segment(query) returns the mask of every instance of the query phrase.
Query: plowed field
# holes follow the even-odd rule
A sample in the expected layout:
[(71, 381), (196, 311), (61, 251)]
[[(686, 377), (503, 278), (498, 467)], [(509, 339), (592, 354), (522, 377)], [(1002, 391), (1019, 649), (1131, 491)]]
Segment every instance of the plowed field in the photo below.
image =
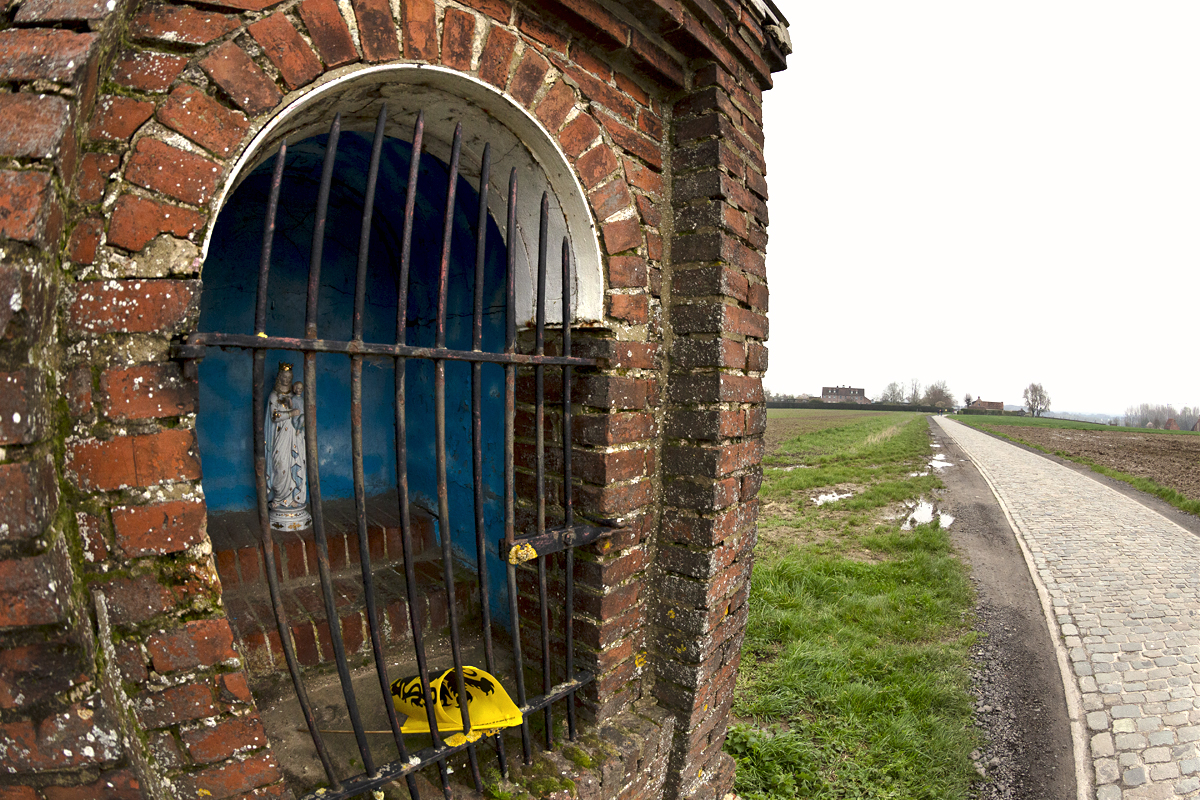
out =
[(1153, 480), (1160, 485), (1174, 489), (1192, 500), (1200, 500), (1200, 436), (1186, 433), (1146, 433), (1119, 431), (1064, 429), (1004, 425), (996, 427), (995, 432), (1036, 445), (1051, 452), (1062, 451), (1073, 457), (1082, 458), (1119, 471)]

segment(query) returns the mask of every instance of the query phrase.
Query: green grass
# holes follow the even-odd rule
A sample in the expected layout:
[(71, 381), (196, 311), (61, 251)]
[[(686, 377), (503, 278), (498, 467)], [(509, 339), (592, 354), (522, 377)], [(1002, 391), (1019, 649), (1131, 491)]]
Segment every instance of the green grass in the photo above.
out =
[[(767, 469), (763, 493), (787, 512), (763, 518), (760, 527), (794, 529), (803, 537), (766, 537), (756, 552), (748, 623), (734, 712), (747, 721), (732, 727), (725, 747), (738, 761), (737, 790), (743, 798), (964, 798), (975, 775), (969, 754), (978, 744), (972, 723), (968, 653), (973, 637), (968, 625), (974, 598), (964, 565), (954, 556), (947, 533), (934, 524), (903, 532), (898, 521), (884, 521), (880, 510), (933, 492), (942, 485), (936, 475), (909, 477), (924, 470), (930, 451), (927, 419), (914, 413), (851, 419), (839, 427), (802, 434), (781, 444), (773, 456), (773, 464), (804, 463), (812, 469)], [(808, 500), (812, 489), (852, 483), (860, 490), (851, 498), (816, 508)]]
[[(1098, 473), (1126, 483), (1139, 490), (1157, 497), (1178, 509), (1193, 515), (1200, 515), (1200, 501), (1192, 499), (1172, 488), (1164, 486), (1148, 478), (1127, 473), (1096, 462), (1085, 457), (1071, 454), (1063, 450), (1053, 450), (1019, 437), (1002, 429), (1018, 423), (1006, 421), (997, 425), (997, 420), (1006, 418), (979, 417), (960, 415), (954, 418), (960, 422), (1039, 451), (1053, 455), (1081, 464)], [(1067, 420), (1047, 420), (1040, 417), (1038, 427), (1053, 427), (1092, 430), (1119, 431), (1173, 435), (1200, 435), (1189, 431), (1168, 431), (1153, 429), (1095, 425)]]
[(1027, 417), (959, 414), (952, 416), (955, 420), (974, 427), (991, 426), (1007, 427), (1011, 426), (1040, 427), (1085, 430), (1119, 431), (1152, 434), (1177, 435), (1200, 435), (1200, 432), (1182, 431), (1171, 431), (1151, 428), (1116, 426), (1073, 420), (1026, 416)]
[[(888, 414), (867, 416), (851, 421), (846, 424), (802, 434), (781, 444), (775, 453), (769, 454), (768, 459), (780, 461), (803, 457), (807, 463), (828, 463), (834, 461), (854, 460), (871, 452), (894, 452), (894, 442), (892, 447), (887, 446), (907, 424), (921, 415), (898, 412)], [(911, 454), (913, 439), (906, 437), (906, 441)]]
[[(848, 483), (864, 484), (903, 476), (921, 466), (920, 461), (929, 451), (927, 428), (925, 424), (913, 424), (922, 416), (908, 412), (866, 417), (839, 427), (806, 433), (784, 442), (775, 451), (764, 458), (765, 477), (762, 492), (768, 498), (787, 496), (793, 492)], [(797, 464), (800, 468), (786, 469)]]

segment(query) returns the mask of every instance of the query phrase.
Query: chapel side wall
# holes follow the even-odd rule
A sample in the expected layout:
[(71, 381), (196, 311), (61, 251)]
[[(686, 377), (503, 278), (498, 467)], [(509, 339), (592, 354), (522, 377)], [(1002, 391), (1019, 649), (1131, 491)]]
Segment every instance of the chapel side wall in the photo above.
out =
[[(748, 615), (747, 601), (755, 543), (766, 409), (761, 379), (767, 367), (768, 296), (765, 254), (768, 222), (762, 123), (762, 92), (770, 86), (769, 71), (756, 59), (723, 58), (697, 67), (688, 94), (673, 106), (673, 238), (671, 243), (665, 305), (670, 328), (669, 369), (663, 449), (663, 504), (652, 615), (656, 699), (676, 715), (676, 733), (665, 797), (719, 797), (732, 790), (734, 765), (723, 749)], [(751, 26), (745, 40), (762, 42), (762, 30)]]
[[(33, 351), (35, 367), (6, 374), (23, 425), (4, 430), (4, 498), (14, 513), (5, 534), (6, 605), (4, 655), (13, 677), (0, 731), (27, 794), (55, 795), (52, 784), (95, 784), (96, 791), (154, 795), (144, 776), (170, 774), (179, 789), (222, 797), (264, 786), (278, 790), (279, 775), (259, 725), (217, 600), (220, 591), (208, 552), (192, 422), (197, 392), (169, 359), (169, 339), (193, 328), (199, 306), (197, 243), (218, 177), (251, 127), (248, 116), (174, 79), (192, 60), (169, 45), (201, 45), (217, 30), (235, 32), (233, 15), (194, 16), (185, 5), (136, 15), (131, 38), (152, 42), (120, 52), (95, 116), (80, 120), (84, 146), (80, 175), (72, 181), (71, 103), (51, 134), (68, 147), (51, 162), (8, 177), (15, 213), (6, 217), (4, 234), (35, 246), (28, 250), (10, 241), (4, 275), (6, 289), (21, 293), (22, 306), (6, 323), (5, 361), (18, 366)], [(495, 30), (482, 70), (531, 104), (547, 105), (540, 116), (565, 127), (570, 106), (553, 108), (536, 76), (549, 65), (509, 27)], [(72, 343), (67, 358), (56, 346), (52, 321), (60, 283), (54, 264), (41, 256), (59, 241), (63, 205), (74, 218), (67, 249), (74, 274), (63, 282), (59, 327)], [(446, 30), (446, 62), (469, 63), (474, 37), (454, 38), (483, 18), (453, 8)], [(606, 148), (591, 155), (588, 186), (603, 186), (618, 158)], [(128, 744), (146, 730), (152, 761), (140, 774)], [(109, 58), (91, 41), (83, 78), (108, 68)], [(121, 697), (99, 695), (107, 670), (109, 690), (130, 693), (135, 714), (118, 720)], [(97, 607), (105, 606), (112, 640), (95, 644)], [(262, 68), (245, 69), (238, 79), (272, 73), (273, 62), (258, 52)], [(572, 142), (597, 131), (580, 123), (560, 137)], [(404, 33), (415, 51), (420, 37), (416, 18)], [(229, 39), (215, 46), (225, 58), (238, 58)], [(251, 106), (273, 91), (259, 80), (260, 97), (245, 95)], [(288, 86), (289, 63), (270, 76)], [(598, 141), (573, 143), (585, 157)], [(234, 751), (249, 751), (246, 760), (228, 761)], [(68, 502), (56, 503), (60, 482)], [(50, 730), (61, 717), (65, 730)]]
[[(62, 269), (63, 229), (74, 224), (76, 203), (95, 188), (76, 176), (98, 157), (80, 155), (79, 142), (86, 142), (98, 86), (122, 32), (126, 3), (103, 7), (80, 4), (10, 9), (0, 40), (0, 75), (12, 91), (0, 96), (0, 148), (7, 161), (0, 175), (0, 307), (0, 407), (4, 421), (0, 426), (0, 749), (6, 770), (0, 778), (0, 797), (57, 800), (79, 796), (133, 797), (162, 795), (164, 781), (141, 777), (150, 744), (140, 736), (142, 708), (134, 709), (124, 677), (123, 629), (164, 606), (195, 608), (215, 599), (203, 553), (177, 558), (172, 565), (119, 563), (120, 534), (136, 537), (137, 521), (124, 520), (114, 541), (110, 508), (127, 500), (126, 488), (84, 486), (67, 478), (62, 461), (82, 430), (74, 424), (106, 426), (95, 411), (101, 371), (92, 367), (93, 350), (67, 349), (72, 337), (61, 311), (74, 297), (72, 277)], [(144, 448), (162, 445), (164, 438), (125, 436), (130, 445), (102, 466), (110, 476), (119, 475), (130, 485), (168, 480), (181, 464), (177, 461), (147, 462)], [(154, 346), (151, 342), (104, 340), (95, 349), (109, 353)], [(163, 571), (184, 573), (175, 595), (159, 582)], [(148, 642), (163, 645), (179, 640), (151, 635)], [(208, 689), (211, 705), (226, 700)], [(192, 700), (203, 700), (202, 680)], [(177, 451), (168, 444), (161, 455)]]
[[(204, 12), (185, 4), (55, 5), (41, 17), (22, 11), (0, 35), (0, 73), (21, 95), (0, 95), (2, 117), (27, 124), (0, 130), (0, 154), (12, 159), (0, 175), (0, 380), (6, 388), (0, 404), (0, 616), (0, 739), (18, 772), (0, 776), (0, 799), (55, 800), (90, 791), (116, 797), (281, 795), (284, 791), (225, 618), (208, 536), (194, 426), (198, 388), (171, 358), (170, 345), (196, 326), (200, 296), (200, 244), (236, 157), (285, 98), (330, 74), (395, 61), (441, 64), (491, 84), (532, 113), (558, 142), (588, 197), (605, 261), (605, 327), (576, 335), (576, 353), (601, 360), (574, 381), (576, 502), (581, 515), (625, 523), (611, 540), (584, 548), (576, 562), (577, 663), (599, 677), (583, 694), (581, 710), (595, 721), (615, 720), (636, 702), (657, 702), (673, 714), (674, 740), (620, 780), (639, 796), (689, 796), (730, 785), (732, 771), (719, 754), (726, 720), (702, 702), (698, 678), (735, 671), (742, 605), (726, 602), (733, 624), (712, 615), (722, 601), (744, 597), (761, 454), (760, 373), (765, 367), (765, 285), (758, 262), (765, 243), (761, 151), (762, 32), (751, 11), (727, 0), (719, 6), (543, 0), (532, 7), (495, 0), (456, 2), (352, 0), (347, 18), (331, 0), (272, 5), (260, 0), (229, 0)], [(736, 260), (738, 280), (689, 297)], [(668, 610), (686, 599), (688, 626), (671, 620)], [(553, 409), (548, 416), (551, 440), (562, 423)], [(86, 33), (48, 29), (64, 21)], [(731, 135), (739, 168), (727, 163)], [(669, 749), (674, 778), (661, 767)]]

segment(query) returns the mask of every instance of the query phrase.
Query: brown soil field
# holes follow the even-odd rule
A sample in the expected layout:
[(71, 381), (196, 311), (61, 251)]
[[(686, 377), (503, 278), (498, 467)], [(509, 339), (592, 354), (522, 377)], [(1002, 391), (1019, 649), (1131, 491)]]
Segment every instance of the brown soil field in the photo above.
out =
[(1072, 457), (1085, 459), (1115, 470), (1152, 480), (1160, 485), (1174, 489), (1192, 500), (1200, 500), (1200, 436), (1183, 433), (1179, 434), (1048, 428), (1004, 425), (995, 427), (994, 432), (1032, 444), (1052, 452), (1062, 451)]

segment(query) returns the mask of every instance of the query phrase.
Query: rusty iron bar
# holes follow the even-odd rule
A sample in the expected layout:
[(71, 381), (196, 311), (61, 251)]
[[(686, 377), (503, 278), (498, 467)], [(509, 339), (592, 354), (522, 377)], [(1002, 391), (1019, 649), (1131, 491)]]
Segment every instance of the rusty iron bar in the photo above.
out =
[[(351, 354), (351, 439), (354, 494), (359, 547), (359, 555), (368, 628), (376, 671), (389, 725), (401, 760), (407, 762), (409, 755), (392, 697), (381, 635), (375, 586), (369, 546), (363, 453), (362, 406), (362, 356)], [(372, 142), (372, 154), (367, 176), (360, 234), (352, 325), (352, 339), (362, 342), (371, 232), (373, 223), (374, 207), (382, 147), (385, 138), (386, 104), (382, 104)], [(420, 800), (420, 793), (412, 773), (405, 776), (411, 800)]]
[[(326, 775), (335, 791), (342, 786), (334, 769), (305, 689), (291, 638), (290, 628), (280, 593), (279, 581), (274, 554), (274, 540), (270, 527), (266, 480), (264, 380), (266, 351), (253, 351), (252, 392), (254, 444), (254, 465), (261, 545), (263, 552), (269, 591), (277, 627), (286, 662), (303, 716)], [(277, 155), (269, 194), (261, 249), (254, 329), (262, 335), (265, 331), (270, 264), (276, 216), (287, 150), (286, 140), (281, 145)]]
[[(484, 638), (485, 661), (489, 672), (493, 672), (494, 658), (490, 625), (490, 603), (488, 595), (488, 571), (486, 555), (486, 533), (484, 513), (482, 455), (482, 363), (472, 361), (472, 421), (474, 505), (478, 571), (478, 578), (481, 589), (482, 627)], [(482, 340), (486, 247), (488, 216), (488, 186), (491, 156), (490, 143), (485, 145), (482, 161), (479, 194), (473, 316), (473, 350), (482, 352)]]
[[(305, 352), (304, 357), (304, 386), (306, 461), (310, 505), (316, 550), (318, 570), (328, 625), (340, 683), (357, 744), (366, 773), (375, 773), (374, 759), (365, 735), (347, 662), (332, 581), (320, 488), (316, 393), (316, 352)], [(323, 243), (328, 210), (328, 203), (340, 132), (341, 121), (340, 114), (334, 116), (327, 143), (318, 197), (309, 272), (306, 318), (306, 339), (318, 339), (318, 302), (323, 252)]]
[[(445, 402), (446, 364), (444, 359), (434, 360), (435, 421), (435, 450), (438, 514), (438, 525), (442, 542), (443, 570), (450, 628), (452, 658), (464, 737), (470, 734), (471, 728), (462, 659), (456, 607), (453, 568), (453, 555), (449, 508), (445, 430), (446, 419)], [(445, 348), (450, 256), (462, 134), (460, 122), (455, 128), (450, 162), (441, 254), (439, 268), (435, 337), (436, 347)], [(473, 744), (467, 749), (472, 775), (476, 790), (482, 792), (483, 788), (476, 750)]]
[(596, 362), (591, 359), (573, 357), (569, 359), (558, 356), (496, 353), (486, 351), (458, 350), (362, 342), (317, 339), (313, 340), (283, 337), (269, 337), (209, 332), (198, 332), (187, 336), (187, 344), (173, 346), (173, 357), (187, 359), (202, 358), (205, 347), (224, 347), (257, 350), (280, 350), (301, 352), (349, 354), (369, 357), (435, 359), (486, 363), (532, 365), (538, 363), (554, 366), (568, 364), (574, 366), (592, 366)]
[(432, 764), (443, 764), (449, 757), (469, 748), (469, 743), (423, 748), (412, 755), (408, 761), (394, 761), (381, 766), (374, 774), (362, 773), (342, 782), (340, 790), (335, 792), (324, 789), (319, 789), (303, 796), (300, 800), (346, 800), (365, 796), (373, 790), (411, 775)]
[[(477, 563), (477, 577), (481, 600), (481, 620), (486, 670), (495, 675), (495, 665), (491, 627), (490, 599), (486, 544), (486, 530), (484, 512), (482, 452), (483, 448), (482, 427), (482, 362), (471, 362), (471, 390), (473, 491)], [(473, 351), (482, 352), (482, 342), (486, 247), (489, 214), (488, 201), (491, 161), (490, 143), (485, 143), (481, 164), (477, 221), (472, 344)], [(508, 773), (503, 734), (496, 734), (495, 745), (501, 775)]]
[[(397, 356), (394, 361), (395, 420), (395, 439), (398, 499), (405, 578), (406, 599), (424, 706), (434, 750), (444, 747), (437, 727), (419, 614), (408, 495), (406, 405), (406, 359)], [(407, 307), (412, 234), (424, 130), (424, 113), (420, 111), (414, 126), (403, 222), (400, 266), (397, 278), (397, 301), (396, 340), (398, 344), (406, 341)], [(444, 795), (450, 791), (446, 760), (441, 758), (438, 762), (440, 780)]]
[[(587, 672), (576, 673), (576, 679), (557, 684), (549, 695), (540, 695), (518, 710), (524, 713), (538, 710), (548, 703), (555, 702), (564, 698), (567, 694), (578, 690), (593, 680), (594, 676)], [(322, 733), (339, 734), (352, 734), (353, 730), (337, 729), (322, 729)], [(391, 735), (391, 730), (366, 730), (365, 733), (376, 735)], [(465, 742), (450, 747), (466, 746)], [(297, 731), (306, 730), (298, 727)]]
[[(545, 464), (545, 437), (544, 366), (540, 363), (535, 364), (535, 410), (537, 535), (544, 535), (546, 531)], [(548, 192), (543, 192), (540, 208), (540, 222), (537, 273), (535, 352), (539, 357), (545, 354), (545, 314), (549, 203)], [(547, 594), (547, 557), (538, 557), (537, 562), (538, 585), (541, 627), (543, 693), (549, 693), (552, 683), (550, 656), (550, 639), (549, 606)], [(547, 704), (544, 711), (546, 750), (553, 750), (552, 708)]]
[[(572, 368), (569, 364), (562, 367), (562, 414), (563, 496), (564, 526), (569, 529), (574, 525), (574, 516), (572, 490), (572, 418), (571, 395)], [(564, 630), (566, 651), (565, 660), (565, 674), (569, 680), (574, 674), (573, 622), (574, 584), (574, 543), (565, 548), (565, 617)], [(569, 241), (565, 235), (562, 244), (562, 355), (568, 358), (571, 354), (571, 263)], [(573, 742), (576, 736), (575, 697), (573, 692), (568, 695), (567, 709), (568, 735)]]
[(574, 679), (557, 684), (546, 694), (533, 698), (520, 708), (522, 714), (527, 715), (558, 701), (575, 692), (594, 680), (594, 675), (588, 672), (582, 672), (576, 674)]
[[(536, 334), (534, 355), (517, 353), (515, 301), (517, 170), (509, 175), (505, 345), (502, 354), (482, 351), (482, 333), (491, 145), (485, 146), (481, 168), (477, 225), (472, 350), (463, 352), (445, 348), (451, 238), (463, 131), (456, 126), (450, 166), (439, 273), (435, 348), (408, 347), (406, 331), (412, 232), (424, 128), (423, 111), (414, 126), (397, 289), (396, 345), (363, 342), (370, 236), (387, 109), (383, 107), (377, 120), (361, 223), (351, 341), (321, 340), (318, 329), (319, 291), (325, 228), (341, 124), (338, 114), (331, 124), (319, 188), (309, 269), (304, 339), (269, 336), (266, 331), (267, 289), (276, 216), (287, 150), (285, 141), (277, 157), (264, 225), (254, 336), (198, 332), (173, 350), (177, 358), (198, 359), (211, 346), (240, 348), (252, 352), (256, 484), (262, 543), (271, 598), (283, 650), (305, 721), (331, 786), (324, 796), (346, 798), (404, 777), (413, 800), (420, 800), (413, 773), (437, 762), (445, 795), (450, 796), (446, 758), (465, 749), (477, 791), (483, 789), (474, 742), (446, 745), (437, 727), (418, 609), (408, 496), (405, 364), (412, 357), (435, 362), (435, 437), (439, 524), (456, 686), (460, 698), (466, 697), (454, 584), (447, 476), (445, 388), (446, 361), (469, 362), (472, 374), (472, 430), (476, 544), (486, 666), (494, 672), (483, 495), (482, 448), (482, 363), (498, 363), (505, 372), (504, 519), (503, 556), (537, 544), (539, 599), (541, 617), (543, 694), (531, 699), (526, 694), (515, 562), (506, 557), (517, 696), (525, 761), (531, 763), (528, 714), (544, 710), (547, 748), (554, 744), (551, 704), (566, 697), (569, 737), (575, 739), (574, 695), (595, 676), (574, 670), (573, 627), (573, 548), (607, 534), (603, 527), (574, 524), (571, 460), (571, 368), (594, 365), (595, 360), (571, 357), (571, 260), (568, 240), (564, 236), (562, 259), (562, 351), (557, 357), (545, 354), (546, 280), (549, 196), (542, 194), (536, 292)], [(338, 674), (365, 772), (345, 780), (338, 779), (305, 691), (281, 596), (267, 501), (265, 438), (265, 360), (267, 350), (302, 352), (304, 361), (305, 442), (317, 564)], [(365, 603), (376, 670), (400, 760), (376, 768), (367, 742), (349, 672), (333, 590), (321, 498), (316, 421), (316, 354), (325, 352), (351, 357), (351, 436), (355, 505)], [(394, 365), (397, 484), (409, 620), (433, 745), (410, 757), (390, 694), (368, 538), (362, 431), (362, 363), (368, 357), (389, 357)], [(521, 364), (535, 366), (537, 532), (518, 539), (515, 528), (515, 443), (516, 369)], [(546, 529), (545, 370), (546, 365), (561, 367), (563, 384), (563, 526)], [(554, 686), (550, 650), (547, 556), (565, 549), (566, 663), (564, 682)], [(495, 737), (501, 771), (508, 774), (502, 736)], [(464, 735), (472, 732), (467, 702), (460, 703)]]
[(260, 254), (259, 277), (257, 289), (255, 316), (255, 331), (258, 336), (266, 336), (265, 327), (269, 296), (268, 291), (269, 275), (278, 206), (287, 151), (286, 139), (281, 145), (276, 157), (268, 199)]
[[(515, 544), (515, 484), (514, 465), (516, 361), (511, 361), (504, 364), (505, 380), (504, 487), (504, 521), (505, 553)], [(518, 184), (517, 171), (515, 167), (510, 172), (508, 199), (506, 258), (506, 318), (505, 355), (511, 357), (516, 354), (516, 321), (515, 308), (516, 238), (517, 222), (516, 209)], [(513, 633), (512, 637), (518, 706), (524, 706), (526, 699), (522, 651), (516, 567), (512, 562), (506, 562), (506, 571), (510, 616)], [(523, 758), (525, 764), (531, 764), (532, 755), (527, 717), (522, 714), (521, 731)]]
[[(373, 775), (361, 774), (348, 779), (334, 793), (323, 789), (306, 795), (300, 800), (341, 800), (362, 795), (388, 783), (407, 777), (434, 763), (443, 763), (447, 757), (467, 749), (470, 745), (464, 742), (459, 744), (425, 748), (413, 754), (408, 762), (398, 761), (385, 764)], [(589, 673), (579, 673), (574, 680), (564, 682), (555, 686), (550, 694), (537, 697), (519, 707), (523, 718), (574, 693), (594, 679)]]
[(374, 206), (386, 118), (386, 103), (381, 106), (372, 142), (372, 149), (363, 201), (363, 209), (361, 221), (352, 322), (352, 340), (358, 342), (363, 341), (364, 312), (366, 297), (366, 280), (369, 260), (370, 236), (373, 223)]

